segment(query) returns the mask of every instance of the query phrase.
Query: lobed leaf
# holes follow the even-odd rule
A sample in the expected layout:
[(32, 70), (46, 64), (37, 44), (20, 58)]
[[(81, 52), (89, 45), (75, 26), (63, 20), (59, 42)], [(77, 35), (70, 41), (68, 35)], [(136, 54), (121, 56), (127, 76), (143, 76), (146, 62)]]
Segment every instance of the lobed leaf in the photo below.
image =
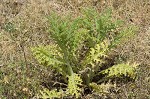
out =
[(75, 95), (76, 98), (79, 98), (81, 92), (81, 88), (79, 86), (81, 85), (82, 81), (82, 80), (78, 74), (73, 73), (71, 76), (68, 76), (68, 85), (67, 90), (68, 94), (72, 95), (73, 97)]
[(111, 67), (100, 72), (103, 74), (107, 74), (107, 77), (111, 77), (109, 78), (114, 77), (119, 77), (123, 76), (123, 75), (134, 79), (136, 75), (134, 74), (136, 74), (135, 70), (138, 65), (139, 64), (131, 64), (131, 65), (128, 63), (124, 64), (126, 63), (121, 63), (123, 64), (118, 64)]

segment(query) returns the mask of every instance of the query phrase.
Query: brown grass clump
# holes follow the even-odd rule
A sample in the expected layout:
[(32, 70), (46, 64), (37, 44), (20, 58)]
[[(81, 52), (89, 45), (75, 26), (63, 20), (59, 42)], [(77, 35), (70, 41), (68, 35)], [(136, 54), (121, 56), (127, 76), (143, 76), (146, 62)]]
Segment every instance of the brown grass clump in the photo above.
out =
[[(129, 99), (127, 98), (136, 99), (148, 99), (149, 97), (150, 91), (150, 81), (149, 77), (150, 65), (150, 42), (150, 33), (149, 29), (150, 25), (150, 4), (149, 0), (136, 0), (138, 1), (132, 0), (127, 0), (118, 5), (115, 2), (119, 1), (118, 0), (114, 0), (114, 2), (115, 3), (112, 3), (117, 5), (112, 5), (114, 8), (115, 13), (118, 15), (128, 23), (131, 23), (139, 27), (139, 31), (136, 37), (125, 44), (119, 47), (117, 51), (119, 56), (121, 60), (132, 61), (140, 63), (140, 68), (138, 72), (138, 76), (135, 82), (131, 83), (128, 83), (124, 85), (118, 89), (118, 95), (115, 94), (115, 98), (120, 97), (118, 98), (125, 99)], [(122, 92), (119, 92), (120, 91)]]
[[(76, 17), (80, 12), (80, 8), (89, 6), (95, 7), (100, 12), (107, 8), (112, 8), (114, 18), (118, 18), (123, 20), (128, 23), (131, 23), (139, 27), (139, 32), (135, 38), (123, 45), (118, 47), (117, 52), (119, 53), (112, 53), (118, 55), (117, 61), (125, 60), (128, 61), (132, 61), (140, 63), (140, 67), (138, 76), (135, 82), (130, 82), (126, 84), (123, 83), (121, 87), (117, 87), (109, 96), (113, 99), (118, 99), (116, 98), (125, 99), (131, 98), (136, 99), (146, 99), (150, 98), (149, 96), (150, 92), (150, 72), (149, 74), (150, 68), (150, 8), (150, 0), (0, 0), (0, 61), (0, 99), (5, 97), (9, 99), (16, 98), (16, 99), (27, 98), (29, 99), (35, 97), (35, 99), (39, 91), (43, 87), (41, 83), (49, 83), (52, 75), (50, 68), (44, 67), (40, 67), (33, 58), (30, 51), (30, 46), (45, 45), (52, 43), (48, 36), (47, 30), (48, 26), (48, 21), (46, 17), (53, 11), (58, 11), (56, 12), (60, 14), (73, 13)], [(88, 97), (95, 98), (91, 96)]]
[(44, 79), (49, 76), (50, 78), (50, 69), (46, 68), (39, 68), (34, 61), (30, 52), (30, 48), (31, 46), (35, 46), (41, 44), (48, 44), (50, 41), (48, 37), (47, 30), (47, 22), (46, 15), (48, 15), (51, 9), (54, 9), (53, 5), (52, 7), (52, 2), (46, 2), (46, 0), (37, 0), (39, 1), (27, 0), (29, 1), (23, 0), (24, 1), (17, 0), (11, 1), (13, 0), (3, 0), (1, 4), (0, 9), (1, 13), (0, 14), (2, 18), (0, 18), (2, 20), (0, 24), (1, 28), (0, 41), (0, 66), (1, 64), (0, 71), (0, 78), (2, 79), (0, 83), (0, 87), (2, 87), (0, 93), (0, 95), (3, 99), (3, 97), (12, 98), (30, 98), (36, 95), (39, 90), (39, 88), (41, 88), (40, 84), (43, 82), (47, 82), (48, 80), (45, 81)]

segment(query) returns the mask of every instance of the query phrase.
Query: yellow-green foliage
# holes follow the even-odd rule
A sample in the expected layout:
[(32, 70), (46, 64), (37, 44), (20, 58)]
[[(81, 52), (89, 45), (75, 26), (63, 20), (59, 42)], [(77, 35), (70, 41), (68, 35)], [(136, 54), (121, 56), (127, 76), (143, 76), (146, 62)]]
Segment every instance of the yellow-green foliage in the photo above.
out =
[(112, 87), (114, 87), (114, 85), (107, 83), (108, 84), (101, 83), (103, 84), (97, 84), (92, 82), (91, 84), (90, 82), (90, 85), (96, 93), (103, 93), (101, 94), (105, 93), (103, 94), (108, 93), (109, 93), (109, 89)]
[[(35, 57), (41, 64), (50, 66), (54, 69), (58, 71), (58, 73), (60, 73), (67, 79), (68, 77), (68, 86), (66, 90), (65, 94), (75, 96), (76, 98), (80, 97), (80, 93), (82, 89), (82, 86), (80, 89), (79, 85), (84, 84), (89, 85), (92, 81), (94, 77), (98, 74), (99, 69), (105, 61), (105, 57), (106, 58), (109, 51), (121, 42), (126, 40), (123, 38), (129, 37), (134, 34), (134, 29), (130, 27), (128, 29), (128, 27), (124, 29), (122, 27), (118, 32), (118, 27), (120, 26), (122, 22), (117, 20), (118, 21), (112, 21), (111, 15), (111, 11), (109, 10), (101, 14), (98, 14), (97, 10), (91, 9), (86, 9), (82, 10), (82, 15), (76, 18), (72, 18), (67, 16), (62, 17), (54, 13), (53, 12), (49, 18), (50, 26), (49, 30), (50, 34), (50, 38), (53, 39), (54, 43), (49, 45), (50, 46), (41, 46), (33, 48), (32, 47), (32, 51)], [(119, 64), (102, 71), (100, 73), (108, 74), (109, 77), (115, 76), (119, 76), (119, 77), (123, 75), (126, 76), (133, 78), (134, 73), (134, 67), (133, 67), (128, 64)], [(81, 55), (82, 52), (85, 52), (84, 55)], [(79, 72), (82, 75), (78, 75)], [(81, 78), (85, 78), (86, 79), (81, 79)], [(95, 85), (92, 84), (94, 87)], [(88, 72), (85, 71), (88, 70)]]
[(79, 97), (81, 92), (81, 88), (80, 89), (79, 84), (81, 86), (82, 80), (79, 75), (78, 75), (74, 73), (73, 75), (69, 76), (68, 77), (68, 85), (67, 92), (73, 96), (74, 96), (74, 94), (77, 99)]
[(88, 54), (85, 58), (85, 60), (83, 60), (82, 64), (84, 68), (89, 64), (92, 66), (93, 69), (95, 66), (95, 64), (102, 63), (104, 63), (104, 60), (103, 59), (107, 56), (108, 46), (107, 42), (103, 42), (100, 44), (96, 44), (94, 48), (90, 48), (89, 55)]
[(111, 67), (105, 70), (101, 71), (101, 73), (105, 74), (109, 74), (106, 76), (111, 78), (114, 77), (126, 76), (134, 79), (136, 75), (135, 74), (136, 72), (135, 71), (138, 65), (139, 64), (133, 64), (125, 63), (127, 64), (123, 63), (122, 64), (118, 64)]
[(51, 99), (56, 98), (61, 98), (63, 95), (63, 91), (59, 91), (59, 92), (56, 90), (55, 89), (50, 91), (47, 89), (42, 90), (44, 91), (40, 91), (41, 95), (40, 98), (45, 99), (49, 99), (47, 98)]
[(56, 89), (50, 91), (47, 89), (42, 90), (44, 91), (40, 91), (41, 95), (40, 98), (45, 99), (50, 98), (51, 99), (55, 98), (59, 98), (63, 97), (67, 95), (71, 95), (74, 96), (74, 94), (76, 98), (79, 98), (81, 91), (82, 91), (80, 87), (79, 88), (79, 84), (81, 87), (82, 80), (79, 75), (74, 73), (75, 74), (73, 74), (70, 76), (68, 76), (68, 86), (66, 90), (66, 91), (61, 90), (61, 88), (58, 92)]
[(34, 55), (37, 60), (38, 58), (38, 60), (41, 64), (45, 64), (49, 66), (51, 65), (54, 66), (59, 64), (63, 64), (63, 62), (61, 62), (60, 58), (62, 58), (61, 52), (60, 54), (56, 45), (50, 45), (48, 46), (41, 46), (33, 48), (32, 49), (33, 55)]
[(64, 74), (65, 73), (63, 69), (64, 67), (61, 66), (65, 64), (62, 59), (62, 54), (58, 51), (59, 49), (56, 45), (52, 44), (48, 46), (43, 46), (35, 47), (31, 49), (33, 53), (33, 54), (40, 64), (47, 65), (45, 66), (50, 66), (55, 69), (60, 73)]

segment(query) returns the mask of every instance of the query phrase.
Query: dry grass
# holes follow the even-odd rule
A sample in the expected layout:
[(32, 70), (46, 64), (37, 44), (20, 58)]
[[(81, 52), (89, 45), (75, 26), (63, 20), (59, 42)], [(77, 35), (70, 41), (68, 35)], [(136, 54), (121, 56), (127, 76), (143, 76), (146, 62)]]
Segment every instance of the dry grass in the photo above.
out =
[[(0, 0), (0, 59), (0, 84), (2, 83), (5, 88), (1, 91), (0, 89), (0, 94), (3, 98), (4, 96), (8, 98), (16, 98), (20, 96), (20, 98), (30, 98), (37, 94), (38, 90), (41, 88), (40, 83), (43, 81), (48, 82), (49, 81), (45, 78), (51, 75), (47, 69), (47, 68), (38, 67), (30, 52), (30, 47), (32, 46), (48, 44), (51, 42), (48, 37), (47, 29), (48, 25), (48, 21), (45, 17), (49, 15), (51, 11), (56, 11), (61, 14), (65, 14), (69, 12), (74, 13), (75, 17), (80, 13), (80, 8), (90, 6), (92, 6), (99, 10), (100, 12), (109, 7), (113, 9), (113, 17), (121, 19), (128, 23), (133, 24), (139, 27), (139, 32), (135, 38), (124, 45), (118, 47), (117, 52), (119, 53), (116, 53), (119, 57), (124, 58), (127, 60), (134, 61), (141, 63), (139, 72), (141, 73), (139, 77), (135, 83), (128, 84), (118, 88), (123, 92), (121, 93), (113, 94), (110, 96), (114, 99), (121, 96), (121, 99), (127, 99), (131, 97), (129, 96), (135, 95), (135, 98), (133, 97), (130, 99), (147, 99), (142, 97), (147, 97), (150, 93), (150, 89), (149, 85), (150, 81), (149, 73), (150, 69), (150, 13), (150, 0), (107, 0), (109, 1), (103, 0)], [(14, 23), (11, 25), (15, 27), (15, 31), (7, 31), (6, 26), (10, 23)], [(26, 82), (30, 79), (30, 83)], [(129, 87), (133, 85), (133, 88)], [(24, 95), (20, 95), (21, 92)]]

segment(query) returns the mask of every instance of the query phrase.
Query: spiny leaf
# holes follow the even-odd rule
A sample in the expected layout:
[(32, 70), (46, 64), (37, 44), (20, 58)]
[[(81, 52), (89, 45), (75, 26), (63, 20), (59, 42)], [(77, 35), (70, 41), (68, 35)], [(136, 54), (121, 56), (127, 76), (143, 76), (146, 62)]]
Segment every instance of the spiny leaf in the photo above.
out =
[(62, 58), (62, 56), (59, 52), (56, 45), (51, 45), (49, 46), (42, 46), (36, 47), (31, 49), (33, 53), (34, 56), (35, 54), (35, 58), (42, 64), (46, 63), (47, 61), (47, 65), (49, 65), (62, 64), (64, 63), (57, 59), (58, 58)]
[(81, 88), (78, 86), (81, 85), (82, 81), (79, 75), (74, 73), (75, 74), (73, 74), (70, 76), (68, 76), (68, 85), (67, 90), (68, 94), (72, 95), (73, 97), (75, 94), (76, 99), (77, 98), (80, 96)]
[(105, 94), (110, 92), (108, 90), (112, 87), (114, 87), (114, 85), (107, 83), (108, 84), (101, 83), (103, 84), (90, 83), (90, 85), (96, 93)]
[(123, 63), (122, 64), (118, 64), (111, 67), (105, 70), (101, 71), (102, 74), (107, 74), (107, 77), (120, 77), (124, 75), (125, 76), (130, 77), (134, 79), (135, 77), (135, 72), (136, 74), (135, 70), (138, 65), (139, 64), (133, 64), (125, 63), (127, 64)]
[(63, 95), (64, 94), (63, 91), (59, 91), (59, 93), (56, 89), (49, 91), (49, 90), (45, 88), (43, 91), (40, 91), (41, 97), (40, 98), (44, 99), (48, 99), (61, 98)]
[(85, 58), (86, 59), (82, 61), (82, 65), (85, 66), (89, 64), (93, 66), (91, 67), (94, 68), (95, 64), (101, 63), (105, 62), (103, 61), (104, 57), (107, 57), (106, 53), (108, 49), (108, 47), (107, 42), (103, 42), (100, 44), (96, 44), (94, 48), (90, 48), (90, 50), (89, 55)]
[(63, 67), (65, 63), (64, 63), (62, 54), (59, 52), (59, 48), (55, 45), (50, 45), (52, 46), (43, 46), (35, 47), (31, 49), (33, 53), (33, 54), (40, 64), (41, 64), (45, 65), (50, 66), (55, 69), (59, 71), (61, 73), (65, 72), (64, 71), (62, 65)]

